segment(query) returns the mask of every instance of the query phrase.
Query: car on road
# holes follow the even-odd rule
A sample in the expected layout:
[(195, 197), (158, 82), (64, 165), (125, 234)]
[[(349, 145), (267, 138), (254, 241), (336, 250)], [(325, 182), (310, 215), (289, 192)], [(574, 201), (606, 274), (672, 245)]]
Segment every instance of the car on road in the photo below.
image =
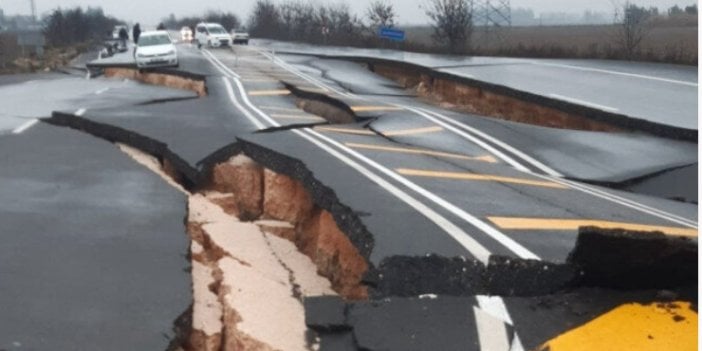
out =
[(150, 31), (142, 32), (137, 46), (135, 52), (135, 60), (138, 68), (159, 67), (170, 66), (177, 67), (179, 64), (176, 47), (170, 37), (167, 31), (162, 30), (160, 31)]
[(234, 29), (231, 31), (231, 35), (233, 43), (234, 44), (241, 44), (248, 45), (249, 41), (249, 33), (246, 31), (242, 29)]
[(216, 23), (201, 23), (196, 26), (195, 40), (198, 42), (198, 48), (205, 46), (216, 48), (224, 46), (230, 46), (232, 43), (232, 36), (226, 31), (224, 27)]
[(181, 40), (184, 42), (188, 42), (186, 43), (192, 42), (193, 38), (193, 33), (191, 28), (186, 26), (185, 26), (180, 29), (181, 36)]

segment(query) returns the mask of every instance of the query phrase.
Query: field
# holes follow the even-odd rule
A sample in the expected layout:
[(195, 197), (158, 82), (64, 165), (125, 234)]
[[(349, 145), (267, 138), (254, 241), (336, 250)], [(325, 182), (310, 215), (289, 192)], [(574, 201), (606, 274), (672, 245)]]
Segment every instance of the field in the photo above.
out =
[[(481, 27), (475, 28), (472, 39), (472, 53), (479, 55), (512, 56), (517, 57), (626, 59), (617, 42), (617, 27), (613, 25), (593, 25), (591, 26), (546, 26), (495, 28), (488, 31)], [(690, 19), (683, 21), (659, 21), (654, 23), (643, 40), (638, 51), (632, 59), (636, 60), (696, 65), (698, 58), (698, 24), (695, 16), (694, 21)], [(429, 47), (438, 45), (432, 37), (433, 30), (429, 27), (407, 27), (407, 49), (415, 45), (425, 51)]]

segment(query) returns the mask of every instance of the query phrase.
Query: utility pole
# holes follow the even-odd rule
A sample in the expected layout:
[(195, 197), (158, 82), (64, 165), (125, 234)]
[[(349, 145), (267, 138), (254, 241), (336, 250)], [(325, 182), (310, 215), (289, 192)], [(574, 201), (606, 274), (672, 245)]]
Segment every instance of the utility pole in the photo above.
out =
[(484, 30), (483, 37), (483, 41), (484, 45), (488, 45), (492, 41), (493, 33), (497, 40), (502, 40), (502, 37), (499, 31), (501, 28), (510, 27), (512, 23), (511, 18), (511, 7), (510, 0), (472, 0), (473, 12), (473, 22), (475, 27), (480, 27)]
[(35, 0), (30, 0), (30, 4), (32, 20), (33, 23), (36, 23), (37, 19), (36, 14), (36, 9)]

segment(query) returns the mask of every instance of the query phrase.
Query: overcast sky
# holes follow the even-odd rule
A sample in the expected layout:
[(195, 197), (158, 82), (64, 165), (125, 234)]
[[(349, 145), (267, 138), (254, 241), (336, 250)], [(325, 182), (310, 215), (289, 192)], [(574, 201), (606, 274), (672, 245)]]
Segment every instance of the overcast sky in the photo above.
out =
[[(102, 0), (35, 0), (38, 12), (42, 14), (56, 7), (89, 6), (101, 6), (107, 13), (128, 21), (137, 21), (148, 24), (156, 24), (162, 18), (173, 12), (177, 16), (200, 14), (209, 9), (231, 11), (238, 14), (242, 19), (246, 18), (255, 0)], [(512, 7), (528, 7), (534, 9), (536, 13), (547, 12), (563, 12), (580, 13), (586, 10), (609, 12), (613, 11), (612, 1), (622, 2), (624, 0), (511, 0)], [(429, 0), (390, 0), (395, 6), (398, 13), (398, 22), (402, 24), (419, 24), (428, 22), (422, 6)], [(4, 10), (6, 14), (29, 13), (29, 7), (30, 0), (0, 0), (0, 8)], [(696, 0), (632, 0), (637, 4), (647, 6), (654, 6), (665, 9), (676, 4), (682, 6), (692, 4)], [(345, 0), (355, 12), (362, 14), (365, 8), (372, 0)], [(340, 1), (311, 0), (320, 3), (336, 3)], [(283, 0), (273, 0), (279, 3)]]

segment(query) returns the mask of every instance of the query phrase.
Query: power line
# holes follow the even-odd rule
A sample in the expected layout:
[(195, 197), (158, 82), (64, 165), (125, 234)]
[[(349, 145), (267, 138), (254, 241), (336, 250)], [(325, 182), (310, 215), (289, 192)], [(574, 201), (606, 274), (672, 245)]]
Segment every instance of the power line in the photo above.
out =
[(507, 27), (511, 26), (511, 7), (510, 0), (472, 0), (474, 23), (475, 26), (490, 27)]

